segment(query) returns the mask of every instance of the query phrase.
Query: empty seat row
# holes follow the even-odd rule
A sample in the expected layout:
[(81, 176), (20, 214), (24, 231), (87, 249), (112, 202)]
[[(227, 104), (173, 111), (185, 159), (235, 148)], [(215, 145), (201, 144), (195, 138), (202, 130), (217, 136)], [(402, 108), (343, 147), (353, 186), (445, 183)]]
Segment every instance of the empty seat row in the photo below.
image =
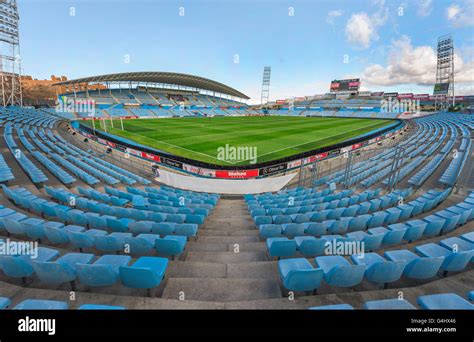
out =
[(318, 267), (316, 268), (305, 258), (286, 259), (280, 260), (278, 264), (281, 281), (287, 290), (296, 291), (313, 291), (319, 288), (323, 278), (328, 285), (339, 287), (352, 287), (360, 284), (364, 276), (367, 280), (376, 284), (383, 285), (399, 280), (402, 276), (413, 279), (429, 279), (435, 277), (440, 271), (444, 273), (462, 271), (470, 262), (474, 261), (474, 244), (462, 238), (449, 238), (441, 241), (439, 245), (435, 244), (428, 244), (414, 248), (418, 254), (406, 249), (386, 251), (383, 257), (376, 253), (362, 253), (351, 255), (351, 263), (341, 255), (329, 255), (319, 256), (314, 259), (315, 263)]
[(87, 210), (86, 212), (70, 206), (69, 200), (63, 205), (54, 202), (48, 201), (35, 195), (23, 188), (10, 189), (2, 185), (3, 193), (16, 204), (45, 216), (57, 218), (66, 224), (72, 223), (76, 225), (92, 228), (99, 229), (122, 232), (128, 231), (136, 234), (143, 233), (150, 233), (158, 226), (154, 223), (168, 223), (170, 228), (175, 232), (179, 231), (188, 234), (185, 236), (195, 236), (198, 229), (198, 224), (202, 223), (203, 219), (203, 215), (189, 214), (169, 214), (150, 211), (143, 211), (131, 208), (113, 207), (103, 204), (86, 202), (85, 208), (79, 198), (75, 201), (75, 207)]
[[(26, 299), (13, 307), (12, 309), (17, 310), (64, 310), (69, 309), (69, 304), (64, 301), (53, 300), (31, 299)], [(82, 310), (123, 310), (127, 308), (121, 306), (117, 306), (98, 304), (83, 304), (77, 309)], [(10, 307), (11, 303), (11, 299), (6, 297), (0, 297), (0, 309), (6, 309)]]
[(9, 256), (4, 255), (0, 256), (0, 268), (7, 277), (27, 279), (27, 277), (36, 276), (41, 282), (52, 285), (57, 285), (68, 283), (75, 289), (75, 282), (78, 278), (82, 284), (93, 287), (98, 286), (111, 286), (120, 280), (126, 287), (151, 289), (159, 285), (163, 279), (168, 265), (168, 258), (147, 256), (141, 257), (132, 263), (132, 258), (127, 255), (104, 255), (97, 258), (92, 254), (86, 253), (69, 253), (59, 256), (59, 251), (41, 246), (35, 259), (26, 254)]
[[(432, 310), (474, 310), (474, 305), (469, 302), (474, 300), (474, 291), (471, 291), (467, 294), (469, 301), (460, 296), (454, 293), (447, 293), (427, 295), (419, 296), (417, 299), (417, 303), (421, 309)], [(375, 310), (412, 310), (417, 309), (417, 307), (405, 299), (401, 298), (397, 298), (393, 299), (374, 300), (365, 302), (362, 309)], [(327, 305), (311, 307), (308, 309), (313, 310), (350, 310), (355, 309), (350, 304), (334, 304), (332, 305)]]
[(13, 174), (11, 169), (6, 162), (2, 154), (0, 152), (0, 182), (7, 182), (14, 179), (15, 177)]

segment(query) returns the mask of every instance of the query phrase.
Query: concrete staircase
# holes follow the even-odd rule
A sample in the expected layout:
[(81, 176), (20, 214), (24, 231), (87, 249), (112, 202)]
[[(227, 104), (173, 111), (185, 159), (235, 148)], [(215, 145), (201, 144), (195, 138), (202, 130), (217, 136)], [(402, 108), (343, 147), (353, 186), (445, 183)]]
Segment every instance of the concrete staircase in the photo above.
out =
[(214, 211), (199, 230), (197, 239), (188, 243), (187, 252), (184, 262), (180, 262), (183, 266), (180, 272), (171, 271), (161, 298), (178, 299), (184, 295), (184, 300), (222, 302), (228, 302), (277, 298), (282, 297), (278, 282), (277, 261), (268, 261), (265, 243), (259, 240), (258, 232), (248, 212), (244, 199), (221, 199)]

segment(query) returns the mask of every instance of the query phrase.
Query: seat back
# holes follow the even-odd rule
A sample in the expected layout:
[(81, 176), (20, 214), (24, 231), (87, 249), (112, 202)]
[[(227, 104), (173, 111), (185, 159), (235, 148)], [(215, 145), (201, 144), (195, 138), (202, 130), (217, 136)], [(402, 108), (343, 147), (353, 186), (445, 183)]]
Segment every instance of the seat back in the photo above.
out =
[(383, 261), (385, 262), (376, 263), (374, 264), (366, 270), (365, 275), (368, 280), (375, 283), (388, 283), (396, 281), (400, 278), (403, 272), (405, 266), (405, 262), (395, 261)]
[(325, 275), (325, 279), (327, 283), (333, 286), (342, 287), (351, 287), (359, 284), (362, 280), (364, 275), (365, 269), (365, 265), (352, 265), (348, 266), (344, 265), (336, 265)]
[(115, 284), (119, 277), (119, 272), (110, 265), (104, 264), (85, 264), (79, 263), (75, 265), (78, 279), (79, 279), (81, 283), (90, 286), (110, 286)]
[(162, 279), (151, 269), (147, 268), (143, 268), (131, 266), (120, 266), (119, 270), (120, 278), (123, 284), (128, 287), (135, 288), (140, 288), (144, 289), (153, 288), (159, 285)]
[(406, 265), (403, 274), (409, 278), (422, 279), (428, 279), (434, 277), (440, 269), (444, 260), (444, 257), (435, 257), (431, 258), (418, 258), (413, 260)]
[(58, 262), (47, 262), (33, 261), (32, 265), (35, 272), (37, 276), (42, 282), (50, 284), (59, 284), (72, 281), (76, 279), (76, 273), (74, 269), (69, 265)]
[(3, 273), (10, 277), (20, 278), (21, 277), (27, 277), (32, 275), (34, 271), (28, 256), (0, 256), (0, 268), (2, 269)]
[(286, 289), (294, 291), (311, 291), (316, 289), (320, 287), (321, 282), (324, 277), (324, 273), (322, 269), (307, 269), (303, 270), (291, 270), (283, 281)]

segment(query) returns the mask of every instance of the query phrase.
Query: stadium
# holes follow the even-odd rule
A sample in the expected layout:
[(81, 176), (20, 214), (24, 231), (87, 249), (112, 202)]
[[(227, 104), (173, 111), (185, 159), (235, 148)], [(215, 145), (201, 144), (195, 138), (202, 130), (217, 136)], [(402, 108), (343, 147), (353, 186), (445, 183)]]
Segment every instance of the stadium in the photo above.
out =
[[(158, 70), (138, 71), (136, 66), (109, 73), (85, 74), (73, 79), (59, 78), (50, 83), (52, 97), (31, 99), (20, 67), (2, 54), (2, 95), (0, 127), (3, 136), (0, 158), (0, 306), (7, 333), (26, 334), (18, 321), (25, 309), (43, 316), (48, 310), (69, 310), (64, 314), (54, 311), (46, 317), (58, 320), (57, 334), (82, 334), (74, 323), (79, 317), (105, 334), (130, 334), (147, 319), (144, 334), (155, 334), (154, 321), (189, 324), (192, 335), (207, 318), (223, 329), (232, 329), (226, 320), (250, 319), (249, 325), (261, 323), (259, 313), (282, 315), (289, 325), (320, 320), (318, 324), (282, 333), (296, 335), (300, 333), (334, 335), (338, 326), (348, 326), (348, 333), (368, 334), (363, 320), (372, 320), (375, 334), (407, 335), (413, 318), (443, 318), (447, 322), (431, 325), (431, 332), (470, 334), (468, 310), (474, 309), (474, 187), (472, 134), (474, 95), (454, 93), (464, 74), (454, 70), (455, 53), (453, 35), (441, 35), (434, 44), (437, 60), (429, 95), (413, 85), (414, 91), (375, 88), (367, 73), (342, 79), (336, 69), (322, 92), (279, 99), (271, 96), (274, 69), (265, 66), (257, 98), (235, 83), (191, 73)], [(17, 1), (0, 1), (0, 12), (10, 19), (0, 24), (1, 43), (19, 49)], [(175, 327), (169, 331), (160, 323), (160, 335), (175, 334)], [(262, 333), (272, 334), (268, 327), (260, 327)], [(27, 10), (27, 2), (18, 7)], [(415, 315), (410, 310), (427, 313)]]

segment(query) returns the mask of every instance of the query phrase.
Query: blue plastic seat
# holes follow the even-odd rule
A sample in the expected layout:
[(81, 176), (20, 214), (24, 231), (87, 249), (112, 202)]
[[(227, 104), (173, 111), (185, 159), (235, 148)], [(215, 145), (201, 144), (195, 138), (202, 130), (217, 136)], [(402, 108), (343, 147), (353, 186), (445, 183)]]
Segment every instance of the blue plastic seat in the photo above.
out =
[(9, 305), (10, 307), (11, 301), (9, 298), (5, 297), (0, 297), (0, 309), (6, 309)]
[(107, 228), (114, 232), (120, 233), (129, 231), (128, 230), (128, 226), (131, 224), (129, 223), (135, 222), (135, 220), (128, 218), (122, 217), (124, 218), (108, 217), (105, 219), (107, 226)]
[(83, 304), (77, 309), (80, 310), (125, 310), (126, 308), (122, 306), (101, 305), (97, 304)]
[(379, 300), (369, 301), (365, 303), (364, 303), (363, 307), (364, 309), (375, 310), (414, 310), (417, 308), (411, 304), (411, 303), (404, 299), (385, 299), (383, 300)]
[(94, 244), (97, 249), (104, 252), (118, 252), (124, 249), (125, 239), (133, 236), (131, 233), (121, 233), (115, 232), (108, 235), (98, 235), (94, 236)]
[(337, 208), (335, 209), (331, 209), (328, 214), (326, 218), (328, 219), (332, 219), (339, 220), (342, 216), (342, 215), (346, 209), (347, 208)]
[(180, 224), (184, 223), (186, 219), (186, 215), (180, 214), (168, 214), (167, 217), (166, 221), (168, 222), (172, 222)]
[(320, 256), (315, 258), (316, 263), (323, 270), (325, 281), (330, 285), (340, 287), (351, 287), (359, 284), (362, 280), (364, 275), (365, 269), (365, 265), (352, 265), (343, 257), (339, 255), (332, 255), (330, 256)]
[(323, 278), (324, 274), (322, 269), (315, 269), (307, 259), (303, 258), (296, 258), (294, 259), (285, 259), (278, 262), (279, 273), (284, 287), (288, 290), (293, 291), (312, 291), (318, 289)]
[(368, 224), (368, 228), (372, 228), (382, 226), (385, 221), (385, 220), (388, 215), (389, 214), (383, 211), (379, 211), (372, 214), (372, 217), (369, 219)]
[(168, 265), (168, 259), (159, 257), (140, 257), (132, 266), (120, 266), (119, 270), (121, 281), (126, 287), (151, 289), (159, 285), (163, 279)]
[(308, 308), (310, 310), (354, 310), (354, 309), (351, 305), (347, 304), (334, 304), (332, 305), (316, 306)]
[(331, 226), (334, 222), (334, 220), (328, 220), (330, 221), (318, 222), (311, 222), (303, 223), (304, 230), (305, 234), (313, 236), (320, 236), (326, 234), (327, 232), (328, 227), (332, 227)]
[(271, 224), (273, 223), (272, 216), (257, 216), (253, 219), (255, 220), (255, 224), (258, 226), (266, 224)]
[(452, 293), (447, 293), (443, 294), (439, 294), (427, 295), (418, 297), (417, 302), (422, 309), (435, 310), (474, 310), (474, 305), (468, 301), (456, 294)]
[(45, 237), (44, 226), (46, 222), (45, 220), (31, 217), (21, 221), (25, 234), (30, 238), (34, 240), (40, 239)]
[[(267, 215), (273, 216), (277, 215), (281, 215), (283, 214), (283, 210), (279, 208), (270, 208), (267, 210)], [(265, 215), (266, 215), (266, 214), (262, 214)]]
[(168, 235), (163, 238), (159, 238), (155, 239), (154, 243), (154, 247), (157, 253), (161, 255), (171, 256), (176, 257), (183, 253), (186, 245), (187, 240), (187, 236)]
[[(23, 217), (16, 215), (11, 215), (4, 218), (2, 218), (4, 228), (6, 229), (9, 234), (16, 235), (24, 235), (25, 233), (25, 229), (23, 224), (21, 223), (28, 217), (24, 214)], [(8, 217), (12, 217), (15, 216), (15, 219), (11, 219)]]
[(386, 209), (385, 212), (387, 215), (385, 219), (384, 224), (387, 225), (393, 224), (398, 222), (400, 217), (402, 213), (402, 210), (396, 207), (394, 207), (392, 208)]
[(408, 219), (413, 216), (412, 215), (414, 210), (414, 207), (410, 205), (406, 204), (402, 204), (397, 206), (397, 208), (401, 210), (401, 213), (398, 220), (400, 221), (404, 221)]
[(119, 278), (119, 267), (128, 265), (131, 259), (131, 257), (127, 255), (103, 255), (92, 264), (88, 263), (78, 263), (75, 265), (78, 278), (82, 284), (93, 287), (98, 286), (110, 286), (116, 283)]
[(386, 258), (392, 261), (403, 261), (405, 264), (403, 275), (410, 278), (419, 279), (428, 279), (434, 277), (438, 272), (444, 260), (444, 257), (421, 257), (408, 250), (395, 250), (393, 251), (388, 251), (384, 254)]
[(88, 224), (88, 217), (83, 211), (73, 209), (75, 210), (71, 210), (67, 213), (68, 217), (68, 223), (70, 223), (81, 226), (87, 226)]
[(129, 224), (129, 228), (130, 232), (134, 234), (151, 233), (152, 229), (153, 221), (136, 221), (134, 222), (130, 222)]
[(275, 224), (279, 224), (292, 223), (292, 220), (290, 216), (282, 215), (276, 215), (274, 216), (273, 217), (273, 221)]
[(310, 221), (311, 214), (294, 214), (296, 215), (291, 215), (292, 219), (295, 224), (302, 224)]
[[(3, 208), (2, 211), (6, 209), (9, 213), (8, 215), (0, 216), (0, 230), (6, 229), (5, 224), (7, 222), (11, 223), (15, 222), (19, 222), (24, 220), (28, 217), (27, 216), (21, 213), (13, 211), (14, 210), (10, 211), (12, 209)], [(20, 232), (21, 235), (24, 232)]]
[(454, 213), (450, 211), (446, 210), (443, 210), (436, 212), (435, 215), (445, 220), (442, 228), (443, 234), (445, 234), (455, 229), (457, 225), (458, 225), (461, 218), (461, 214), (459, 213)]
[[(62, 223), (57, 223), (56, 227), (45, 226), (44, 230), (47, 238), (52, 244), (64, 244), (69, 243), (69, 239), (68, 232), (84, 232), (86, 228), (73, 225), (65, 226), (64, 228)], [(50, 221), (49, 224), (53, 224)]]
[(428, 237), (432, 237), (437, 236), (440, 234), (446, 220), (443, 218), (436, 215), (429, 215), (424, 218), (423, 221), (426, 222), (426, 227), (424, 231), (424, 235)]
[(372, 228), (368, 230), (368, 233), (372, 235), (383, 234), (384, 236), (382, 242), (382, 246), (386, 247), (389, 246), (397, 245), (401, 243), (403, 238), (406, 231), (406, 229), (387, 229), (383, 227), (375, 227), (377, 228)]
[(470, 251), (474, 250), (474, 243), (471, 243), (465, 240), (458, 237), (453, 237), (445, 239), (444, 239), (439, 242), (440, 245), (450, 250), (451, 251)]
[(357, 210), (358, 212), (360, 206), (358, 205), (352, 205), (352, 206), (345, 208), (342, 215), (344, 217), (353, 217), (357, 214)]
[(332, 210), (322, 210), (322, 211), (310, 213), (310, 218), (311, 222), (320, 222), (324, 221), (328, 219), (328, 216), (331, 211)]
[(453, 252), (437, 244), (431, 243), (426, 244), (415, 247), (416, 252), (426, 257), (443, 257), (444, 259), (443, 264), (442, 262), (441, 270), (445, 272), (453, 271), (454, 272), (463, 270), (470, 261), (474, 255), (474, 250), (470, 251), (465, 251)]
[(283, 234), (287, 237), (292, 238), (296, 236), (300, 236), (304, 235), (305, 228), (303, 224), (291, 223), (287, 223), (289, 224), (282, 224), (282, 230)]
[(176, 224), (175, 227), (174, 234), (177, 235), (183, 236), (190, 237), (196, 236), (198, 231), (198, 225), (193, 223), (183, 223), (181, 224)]
[(405, 262), (395, 261), (388, 261), (376, 253), (366, 253), (360, 256), (358, 255), (352, 255), (351, 258), (354, 263), (358, 265), (364, 265), (366, 269), (365, 272), (365, 277), (370, 281), (379, 284), (385, 284), (397, 281), (401, 278), (405, 266)]
[(265, 216), (266, 214), (266, 213), (265, 209), (253, 209), (255, 210), (251, 210), (251, 215), (254, 219), (257, 216)]
[(364, 202), (359, 204), (359, 209), (357, 213), (357, 215), (364, 215), (369, 214), (370, 210), (370, 208), (371, 204), (368, 202)]
[(381, 245), (385, 234), (381, 233), (377, 234), (369, 234), (365, 232), (361, 231), (354, 231), (356, 232), (347, 233), (346, 235), (347, 237), (355, 239), (356, 241), (363, 242), (364, 244), (364, 250), (367, 251), (372, 251), (378, 249)]
[(67, 303), (63, 301), (48, 300), (28, 299), (16, 305), (13, 309), (16, 310), (67, 310), (69, 307)]
[(94, 236), (103, 236), (107, 235), (107, 232), (103, 230), (91, 229), (84, 232), (74, 231), (68, 231), (67, 234), (71, 245), (81, 250), (85, 248), (92, 248), (94, 245)]
[(86, 264), (90, 262), (94, 258), (94, 254), (76, 253), (68, 253), (53, 261), (40, 261), (34, 260), (32, 265), (37, 277), (43, 282), (49, 284), (61, 284), (67, 282), (73, 282), (76, 278), (77, 275), (75, 266), (79, 263)]
[(472, 232), (466, 233), (462, 235), (461, 234), (461, 238), (468, 242), (472, 243), (473, 245), (474, 243), (474, 231)]
[(190, 214), (186, 214), (185, 222), (187, 223), (198, 224), (203, 224), (204, 222), (205, 217), (202, 215)]
[[(148, 239), (145, 239), (141, 237), (139, 237), (143, 234), (139, 234), (138, 236), (134, 237), (128, 237), (124, 239), (125, 244), (124, 246), (127, 251), (132, 255), (138, 255), (140, 256), (149, 254), (153, 249), (154, 245), (155, 244)], [(155, 234), (158, 236), (160, 235)]]
[(403, 240), (410, 242), (415, 241), (421, 238), (423, 235), (426, 225), (422, 224), (415, 224), (412, 222), (408, 222), (406, 223), (399, 223), (388, 226), (390, 227), (388, 228), (392, 230), (399, 229), (405, 230), (405, 234), (403, 236)]
[(299, 208), (291, 207), (289, 208), (287, 208), (283, 209), (283, 214), (286, 215), (293, 215), (298, 214)]
[(445, 209), (448, 211), (460, 215), (458, 223), (460, 225), (464, 225), (468, 221), (470, 216), (472, 212), (472, 209), (468, 209), (462, 208), (456, 205), (454, 206), (452, 206)]
[(313, 236), (298, 236), (294, 238), (297, 248), (297, 249), (302, 255), (307, 256), (316, 256), (323, 255), (325, 252), (326, 244), (326, 240), (321, 238), (317, 238)]
[(164, 222), (156, 223), (157, 222), (153, 223), (151, 232), (154, 234), (158, 234), (162, 236), (165, 235), (169, 235), (174, 233), (176, 225), (178, 225), (176, 223), (168, 222)]
[(38, 247), (38, 254), (35, 259), (32, 259), (30, 255), (6, 255), (0, 256), (0, 269), (2, 269), (4, 274), (10, 277), (19, 278), (23, 278), (31, 276), (34, 272), (33, 265), (32, 267), (33, 260), (38, 261), (50, 261), (56, 258), (60, 254), (57, 250), (50, 248), (42, 247)]
[(372, 216), (373, 215), (368, 214), (364, 214), (352, 218), (352, 219), (349, 224), (348, 229), (349, 232), (356, 231), (365, 230), (367, 227), (368, 223)]
[(296, 252), (297, 245), (295, 240), (291, 240), (286, 237), (276, 237), (272, 238), (268, 238), (266, 242), (269, 256), (274, 257), (289, 257), (293, 256)]

